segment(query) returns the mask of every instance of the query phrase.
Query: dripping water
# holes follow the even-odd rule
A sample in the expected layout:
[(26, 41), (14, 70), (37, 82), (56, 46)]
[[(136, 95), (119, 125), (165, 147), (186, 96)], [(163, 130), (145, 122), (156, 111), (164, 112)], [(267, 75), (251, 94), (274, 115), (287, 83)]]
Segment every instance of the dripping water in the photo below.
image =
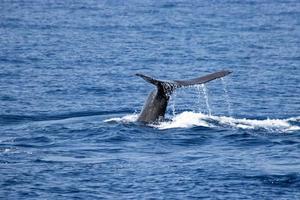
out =
[(172, 112), (173, 117), (175, 117), (176, 113), (176, 95), (177, 97), (176, 89), (170, 97), (171, 106)]
[(223, 84), (223, 89), (225, 97), (225, 99), (227, 106), (228, 115), (231, 116), (232, 116), (232, 111), (231, 106), (230, 99), (227, 88), (227, 84), (224, 78), (221, 78), (222, 86)]
[(198, 109), (198, 112), (201, 112), (202, 111), (202, 107), (201, 106), (203, 105), (202, 98), (203, 94), (201, 85), (195, 85), (194, 88), (196, 88), (197, 92), (197, 97), (198, 101), (197, 99), (198, 105), (197, 104)]
[(201, 90), (205, 99), (206, 107), (207, 107), (208, 115), (211, 116), (211, 108), (210, 107), (208, 95), (206, 86), (204, 85), (206, 84), (201, 84), (201, 89), (203, 90)]

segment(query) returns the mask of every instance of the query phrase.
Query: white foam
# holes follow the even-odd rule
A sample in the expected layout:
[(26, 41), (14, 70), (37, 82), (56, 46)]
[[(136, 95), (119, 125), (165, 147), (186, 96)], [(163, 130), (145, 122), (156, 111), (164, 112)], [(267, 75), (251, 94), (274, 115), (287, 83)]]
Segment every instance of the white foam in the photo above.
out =
[(5, 148), (3, 152), (5, 153), (8, 153), (12, 151), (12, 149), (6, 148), (6, 150)]
[(162, 122), (157, 125), (151, 125), (159, 129), (182, 128), (189, 128), (197, 126), (208, 127), (213, 127), (213, 125), (212, 125), (207, 122), (203, 120), (207, 115), (201, 114), (203, 113), (184, 112), (173, 117), (171, 121)]
[[(235, 129), (250, 129), (254, 130), (261, 129), (265, 130), (269, 132), (291, 132), (300, 130), (300, 126), (291, 124), (291, 122), (300, 122), (300, 117), (297, 117), (285, 119), (265, 119), (261, 120), (253, 119), (245, 119), (247, 118), (242, 119), (225, 116), (216, 116), (186, 111), (172, 117), (170, 121), (165, 121), (158, 124), (151, 124), (150, 126), (160, 129), (185, 128), (190, 128), (199, 126), (200, 127), (206, 127), (210, 128), (217, 127), (227, 127)], [(131, 123), (136, 121), (138, 117), (138, 114), (132, 114), (121, 117), (117, 118), (113, 118), (105, 120), (104, 122), (112, 122)]]
[(289, 122), (294, 120), (296, 121), (300, 118), (278, 119), (266, 119), (262, 120), (250, 119), (240, 119), (231, 117), (223, 116), (212, 116), (200, 113), (188, 112), (184, 112), (175, 116), (171, 121), (167, 122), (163, 122), (157, 125), (153, 126), (160, 129), (181, 128), (189, 128), (197, 126), (208, 127), (227, 127), (241, 129), (263, 129), (267, 131), (274, 132), (291, 132), (300, 130), (300, 127), (296, 125), (293, 125)]
[(244, 129), (265, 129), (269, 131), (287, 132), (291, 131), (300, 130), (300, 127), (291, 125), (289, 122), (289, 119), (266, 119), (262, 120), (250, 119), (238, 119), (230, 117), (226, 117), (222, 116), (221, 117), (213, 116), (211, 117), (221, 124), (226, 125), (230, 125), (228, 126)]
[(293, 117), (288, 119), (289, 121), (300, 122), (300, 116), (298, 117)]
[(112, 118), (105, 120), (103, 121), (106, 122), (115, 122), (128, 123), (135, 122), (137, 120), (138, 116), (138, 114), (129, 114), (131, 115), (127, 115), (122, 117)]

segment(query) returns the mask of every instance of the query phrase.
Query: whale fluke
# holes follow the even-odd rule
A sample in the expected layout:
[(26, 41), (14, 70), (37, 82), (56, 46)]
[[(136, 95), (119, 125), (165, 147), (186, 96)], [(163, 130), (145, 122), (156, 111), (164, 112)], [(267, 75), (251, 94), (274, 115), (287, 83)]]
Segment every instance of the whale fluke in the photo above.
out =
[(158, 80), (153, 78), (146, 75), (140, 74), (135, 74), (138, 76), (142, 78), (146, 81), (156, 86), (158, 91), (160, 95), (165, 95), (163, 96), (169, 97), (175, 89), (179, 87), (179, 83), (178, 85), (175, 81), (170, 81)]
[(203, 84), (216, 79), (221, 78), (231, 73), (230, 71), (224, 70), (222, 71), (216, 72), (208, 75), (193, 79), (187, 80), (178, 80), (170, 81), (158, 80), (146, 75), (138, 73), (136, 75), (142, 78), (146, 81), (156, 86), (157, 89), (151, 92), (143, 108), (143, 109), (138, 118), (138, 121), (149, 123), (153, 122), (158, 121), (164, 118), (165, 113), (169, 98), (173, 91), (177, 88), (190, 86), (194, 85)]
[(140, 77), (144, 79), (146, 81), (157, 86), (161, 83), (165, 81), (163, 81), (157, 80), (153, 78), (143, 74), (138, 73), (136, 74), (135, 75)]
[(180, 87), (190, 86), (192, 85), (203, 84), (216, 79), (221, 78), (231, 73), (231, 71), (224, 70), (222, 71), (216, 72), (208, 75), (193, 79), (187, 80), (179, 80), (173, 81)]

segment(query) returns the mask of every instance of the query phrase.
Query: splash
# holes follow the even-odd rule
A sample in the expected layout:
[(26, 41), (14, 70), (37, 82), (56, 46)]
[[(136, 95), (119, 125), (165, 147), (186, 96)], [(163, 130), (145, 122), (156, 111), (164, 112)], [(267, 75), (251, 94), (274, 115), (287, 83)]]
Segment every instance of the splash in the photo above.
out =
[(184, 112), (175, 116), (171, 121), (167, 122), (163, 122), (157, 125), (152, 126), (159, 129), (182, 128), (190, 128), (199, 126), (203, 127), (214, 128), (219, 127), (237, 129), (260, 130), (264, 130), (268, 132), (280, 132), (280, 133), (297, 131), (300, 130), (300, 126), (293, 125), (294, 120), (299, 120), (298, 118), (278, 119), (267, 119), (263, 120), (249, 119), (240, 119), (231, 117), (223, 116), (216, 116), (208, 115), (200, 113), (188, 112)]
[[(181, 128), (205, 127), (208, 128), (227, 128), (231, 129), (252, 130), (261, 130), (265, 132), (269, 132), (284, 133), (288, 133), (300, 130), (300, 117), (297, 117), (285, 119), (266, 119), (262, 120), (252, 119), (242, 119), (224, 116), (216, 116), (186, 111), (174, 116), (168, 121), (161, 122), (158, 124), (149, 124), (149, 126), (162, 130), (168, 129)], [(108, 119), (103, 122), (129, 123), (136, 122), (138, 115), (136, 114), (133, 114), (118, 118), (114, 118)]]
[(190, 128), (198, 126), (205, 127), (213, 127), (212, 125), (208, 123), (204, 120), (203, 119), (204, 116), (209, 116), (201, 113), (187, 112), (183, 112), (173, 117), (171, 121), (168, 121), (162, 122), (156, 125), (152, 125), (150, 126), (160, 129), (164, 130), (163, 129), (182, 128)]

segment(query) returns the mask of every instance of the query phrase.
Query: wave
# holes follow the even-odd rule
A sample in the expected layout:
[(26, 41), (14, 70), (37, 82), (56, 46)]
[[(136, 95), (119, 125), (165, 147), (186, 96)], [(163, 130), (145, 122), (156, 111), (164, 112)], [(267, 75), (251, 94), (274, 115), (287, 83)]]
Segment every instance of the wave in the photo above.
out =
[[(231, 128), (235, 129), (256, 130), (264, 130), (268, 132), (276, 132), (285, 133), (292, 132), (300, 130), (300, 117), (296, 117), (285, 119), (247, 119), (245, 118), (241, 119), (232, 117), (224, 116), (219, 116), (207, 115), (202, 113), (198, 113), (187, 111), (171, 117), (170, 120), (158, 123), (159, 124), (149, 124), (153, 127), (159, 129), (187, 128), (199, 127), (216, 128)], [(139, 114), (131, 114), (123, 117), (117, 118), (113, 118), (105, 120), (104, 122), (111, 122), (132, 123), (136, 122)]]

